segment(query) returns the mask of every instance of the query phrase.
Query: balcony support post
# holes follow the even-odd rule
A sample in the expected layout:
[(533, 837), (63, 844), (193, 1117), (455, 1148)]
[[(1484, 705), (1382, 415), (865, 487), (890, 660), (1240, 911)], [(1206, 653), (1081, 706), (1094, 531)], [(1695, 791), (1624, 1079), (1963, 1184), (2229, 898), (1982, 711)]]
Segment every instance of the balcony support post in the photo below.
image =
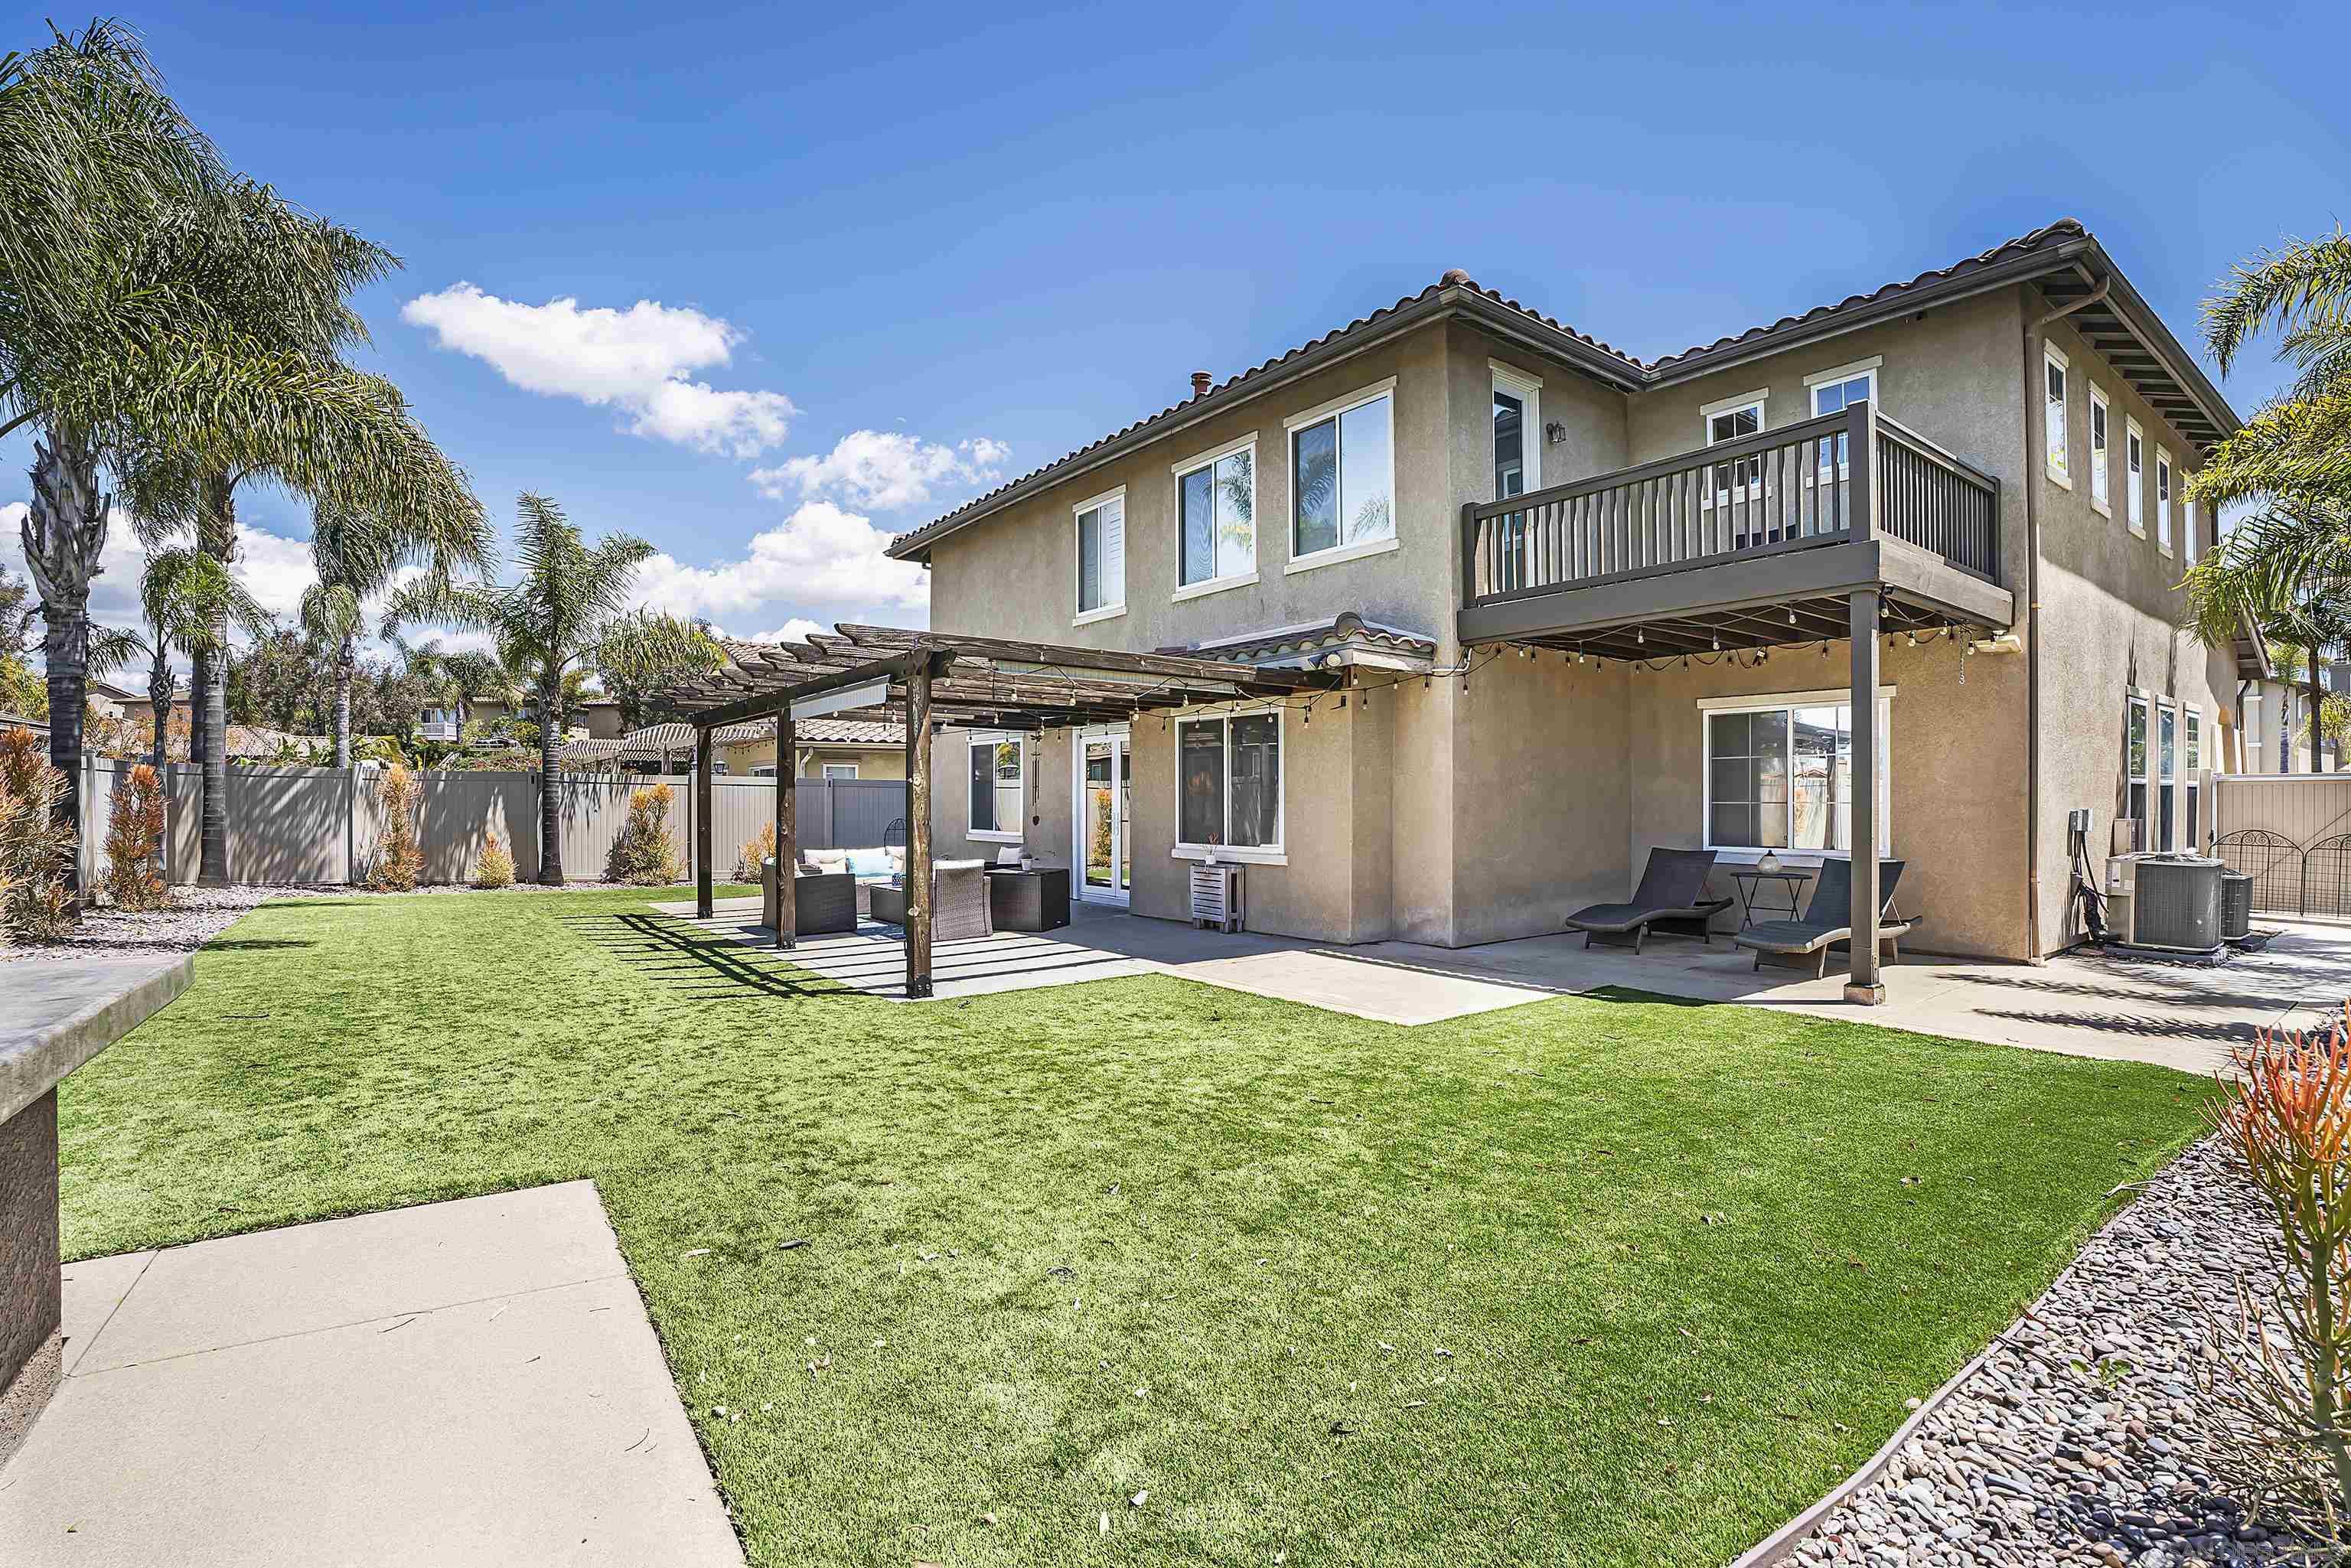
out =
[[(1851, 831), (1850, 976), (1842, 994), (1846, 1001), (1865, 1005), (1881, 1005), (1886, 998), (1879, 970), (1880, 862), (1878, 857), (1879, 747), (1876, 688), (1879, 683), (1879, 644), (1880, 591), (1875, 587), (1852, 591), (1848, 599), (1851, 671), (1852, 799), (1850, 811)], [(1857, 533), (1863, 527), (1865, 495), (1855, 495), (1854, 525)], [(1850, 465), (1857, 482), (1865, 468), (1857, 455)]]
[(1846, 411), (1846, 439), (1849, 487), (1847, 499), (1852, 540), (1865, 543), (1878, 532), (1876, 453), (1876, 416), (1873, 402), (1865, 401), (1850, 405)]

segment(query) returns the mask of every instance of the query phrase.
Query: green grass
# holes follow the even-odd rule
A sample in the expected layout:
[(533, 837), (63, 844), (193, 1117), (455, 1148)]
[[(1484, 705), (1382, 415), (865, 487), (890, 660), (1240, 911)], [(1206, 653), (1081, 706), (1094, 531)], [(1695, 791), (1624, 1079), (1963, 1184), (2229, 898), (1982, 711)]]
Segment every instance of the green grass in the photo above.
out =
[(914, 1007), (794, 988), (650, 915), (640, 894), (299, 901), (263, 906), (199, 957), (195, 988), (68, 1082), (63, 1105), (65, 1231), (74, 1258), (567, 1178), (597, 1181), (754, 1562), (765, 1563), (1499, 1563), (1719, 1564), (1849, 1469), (2042, 1287), (2109, 1209), (2108, 1191), (2155, 1168), (2196, 1134), (2201, 1084), (2168, 1071), (1984, 1047), (1750, 1009), (1573, 998), (1408, 1030), (1155, 977)]

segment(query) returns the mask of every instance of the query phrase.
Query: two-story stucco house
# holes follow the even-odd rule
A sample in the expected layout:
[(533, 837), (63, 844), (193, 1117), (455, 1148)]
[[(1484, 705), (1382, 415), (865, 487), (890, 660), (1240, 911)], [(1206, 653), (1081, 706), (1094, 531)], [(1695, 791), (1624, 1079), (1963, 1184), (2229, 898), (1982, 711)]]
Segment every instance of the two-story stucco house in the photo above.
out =
[[(948, 733), (933, 754), (935, 852), (987, 853), (1011, 842), (1070, 866), (1080, 896), (1180, 918), (1194, 862), (1241, 862), (1251, 928), (1340, 943), (1395, 938), (1456, 946), (1552, 931), (1579, 904), (1624, 897), (1652, 846), (1714, 846), (1724, 867), (1765, 854), (1801, 865), (1848, 852), (1857, 814), (1906, 868), (1898, 903), (1926, 916), (1916, 940), (1929, 950), (2027, 959), (2068, 946), (2068, 813), (2089, 809), (2095, 846), (2189, 847), (2210, 839), (2207, 774), (2231, 752), (2239, 681), (2263, 673), (2259, 643), (2210, 650), (2179, 627), (2179, 576), (2214, 538), (2183, 484), (2237, 417), (2187, 351), (2080, 224), (2064, 220), (1935, 271), (1647, 363), (1452, 273), (1425, 290), (1188, 397), (899, 538), (891, 553), (928, 565), (935, 630), (1130, 652), (1176, 651), (1346, 675), (1345, 688), (1308, 703), (1192, 710), (1098, 729)], [(1880, 790), (1855, 811), (1854, 747), (1875, 732)], [(1874, 712), (1854, 713), (1855, 679), (1876, 681)]]

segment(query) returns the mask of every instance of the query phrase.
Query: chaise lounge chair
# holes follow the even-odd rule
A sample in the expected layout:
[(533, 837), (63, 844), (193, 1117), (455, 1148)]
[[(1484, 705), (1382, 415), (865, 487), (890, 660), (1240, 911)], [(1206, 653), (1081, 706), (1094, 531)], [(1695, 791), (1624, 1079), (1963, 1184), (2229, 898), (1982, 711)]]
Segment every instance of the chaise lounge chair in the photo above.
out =
[(1585, 933), (1587, 948), (1595, 935), (1621, 936), (1630, 933), (1637, 955), (1651, 925), (1682, 928), (1679, 934), (1687, 935), (1689, 923), (1696, 922), (1697, 933), (1710, 946), (1709, 924), (1713, 915), (1730, 906), (1732, 900), (1728, 896), (1706, 897), (1706, 880), (1717, 855), (1712, 850), (1652, 848), (1635, 894), (1629, 903), (1593, 904), (1567, 916), (1566, 927)]
[[(1765, 954), (1785, 956), (1819, 953), (1816, 977), (1824, 977), (1830, 946), (1851, 938), (1852, 870), (1848, 859), (1823, 860), (1802, 919), (1762, 922), (1736, 933), (1733, 942), (1756, 953), (1755, 969), (1761, 969)], [(1893, 896), (1905, 865), (1904, 861), (1890, 859), (1880, 861), (1881, 938), (1892, 946), (1895, 961), (1899, 962), (1898, 936), (1907, 934), (1918, 922), (1917, 916), (1904, 918), (1894, 913)]]

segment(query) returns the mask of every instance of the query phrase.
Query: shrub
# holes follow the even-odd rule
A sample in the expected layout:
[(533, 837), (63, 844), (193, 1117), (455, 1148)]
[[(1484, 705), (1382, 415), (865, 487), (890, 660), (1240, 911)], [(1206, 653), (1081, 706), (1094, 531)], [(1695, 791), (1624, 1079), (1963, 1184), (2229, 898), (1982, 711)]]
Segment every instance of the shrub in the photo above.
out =
[(409, 892), (416, 886), (423, 864), (416, 818), (422, 789), (406, 767), (394, 766), (384, 768), (377, 794), (384, 814), (384, 822), (376, 862), (366, 882), (371, 889), (381, 892)]
[(107, 887), (116, 905), (126, 910), (146, 911), (161, 908), (170, 902), (168, 888), (161, 871), (161, 850), (166, 824), (166, 800), (161, 780), (152, 767), (141, 763), (119, 779), (112, 793), (105, 849), (108, 861)]
[(777, 841), (774, 826), (771, 822), (762, 826), (758, 832), (742, 847), (735, 874), (737, 882), (757, 884), (761, 881), (763, 862), (777, 853)]
[(2237, 1320), (2213, 1325), (2217, 1361), (2208, 1365), (2207, 1385), (2223, 1416), (2220, 1447), (2226, 1463), (2308, 1531), (2332, 1541), (2351, 1500), (2351, 1004), (2339, 1022), (2323, 1031), (2259, 1029), (2253, 1044), (2231, 1052), (2238, 1077), (2221, 1079), (2222, 1096), (2211, 1113), (2223, 1145), (2274, 1215), (2281, 1251), (2273, 1292), (2250, 1287), (2251, 1270), (2240, 1276)]
[(44, 739), (27, 728), (0, 730), (0, 926), (17, 940), (47, 941), (60, 938), (78, 919), (76, 900), (65, 883), (76, 845), (75, 831), (54, 821), (53, 810), (67, 789), (67, 778), (47, 763)]
[(666, 885), (682, 881), (684, 874), (678, 855), (671, 841), (667, 827), (673, 795), (670, 786), (662, 784), (635, 789), (631, 795), (627, 822), (615, 841), (607, 862), (608, 880), (639, 885)]
[(497, 834), (491, 831), (473, 873), (472, 883), (475, 888), (489, 889), (511, 887), (515, 881), (515, 868), (512, 855)]

